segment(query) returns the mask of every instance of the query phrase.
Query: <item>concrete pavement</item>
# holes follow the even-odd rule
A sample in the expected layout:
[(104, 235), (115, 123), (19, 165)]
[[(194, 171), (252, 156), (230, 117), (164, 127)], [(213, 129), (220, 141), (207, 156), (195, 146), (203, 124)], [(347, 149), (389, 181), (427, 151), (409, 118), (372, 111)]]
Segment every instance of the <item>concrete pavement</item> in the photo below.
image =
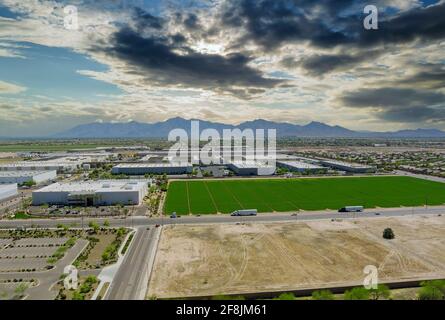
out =
[(153, 227), (148, 230), (145, 228), (138, 228), (134, 236), (131, 244), (126, 254), (123, 262), (114, 278), (104, 299), (111, 300), (143, 300), (146, 294), (148, 282), (156, 250), (160, 232), (160, 228)]

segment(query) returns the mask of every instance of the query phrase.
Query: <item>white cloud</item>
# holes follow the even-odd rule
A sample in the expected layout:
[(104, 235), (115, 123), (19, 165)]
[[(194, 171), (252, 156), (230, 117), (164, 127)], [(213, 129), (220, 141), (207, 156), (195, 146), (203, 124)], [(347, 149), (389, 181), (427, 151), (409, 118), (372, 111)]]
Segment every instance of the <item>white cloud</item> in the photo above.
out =
[(0, 94), (17, 94), (22, 92), (26, 90), (26, 88), (22, 86), (10, 83), (4, 81), (0, 81)]

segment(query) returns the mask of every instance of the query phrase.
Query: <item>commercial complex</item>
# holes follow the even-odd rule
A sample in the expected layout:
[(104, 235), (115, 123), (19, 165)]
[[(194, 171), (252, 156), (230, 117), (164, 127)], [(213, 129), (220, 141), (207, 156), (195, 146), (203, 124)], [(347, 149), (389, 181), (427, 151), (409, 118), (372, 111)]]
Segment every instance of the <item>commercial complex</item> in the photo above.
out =
[(374, 167), (360, 164), (352, 163), (341, 161), (326, 159), (320, 159), (319, 162), (321, 164), (330, 167), (334, 169), (350, 172), (355, 173), (371, 173), (376, 171), (376, 168)]
[(30, 182), (34, 182), (37, 184), (43, 183), (57, 178), (57, 174), (55, 170), (51, 170), (49, 171), (0, 171), (0, 184), (10, 184), (14, 183), (19, 185)]
[(243, 176), (256, 175), (260, 176), (267, 175), (274, 175), (276, 168), (273, 166), (254, 161), (250, 162), (244, 161), (235, 161), (227, 164), (227, 167), (238, 175)]
[(33, 205), (54, 204), (66, 205), (83, 206), (116, 205), (118, 204), (125, 205), (136, 205), (141, 204), (148, 190), (148, 186), (147, 182), (129, 181), (110, 181), (105, 181), (78, 182), (70, 183), (56, 183), (40, 189), (32, 193)]
[(298, 161), (277, 161), (277, 166), (285, 168), (291, 171), (299, 172), (301, 173), (306, 172), (310, 173), (317, 172), (325, 172), (329, 169), (328, 168), (321, 166), (309, 163)]
[(14, 196), (18, 194), (17, 184), (6, 184), (4, 185), (0, 185), (0, 201), (7, 199)]
[(45, 161), (25, 161), (23, 162), (19, 162), (7, 164), (0, 165), (0, 171), (50, 171), (54, 170), (59, 173), (66, 172), (71, 172), (81, 168), (81, 163), (77, 162), (67, 162)]
[(178, 163), (130, 163), (128, 164), (121, 164), (117, 165), (112, 168), (112, 173), (115, 174), (135, 175), (156, 174), (184, 174), (191, 173), (193, 169), (192, 165), (188, 163), (184, 164)]

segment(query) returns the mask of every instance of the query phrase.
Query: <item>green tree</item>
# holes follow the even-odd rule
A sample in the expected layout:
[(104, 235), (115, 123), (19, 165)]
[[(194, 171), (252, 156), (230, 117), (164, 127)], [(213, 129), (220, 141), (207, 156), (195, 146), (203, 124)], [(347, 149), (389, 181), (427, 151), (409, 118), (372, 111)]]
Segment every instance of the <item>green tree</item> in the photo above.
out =
[(376, 289), (369, 289), (370, 299), (374, 300), (378, 300), (382, 298), (385, 299), (389, 299), (391, 295), (391, 291), (390, 291), (389, 287), (383, 284), (379, 284)]
[(104, 228), (105, 227), (109, 227), (110, 225), (109, 221), (107, 220), (106, 219), (103, 223)]
[(73, 291), (72, 300), (85, 300), (85, 295), (79, 292), (75, 291), (74, 293)]
[(283, 293), (279, 295), (276, 299), (277, 300), (295, 300), (295, 295), (292, 293)]
[(348, 290), (344, 293), (344, 299), (347, 300), (369, 300), (370, 294), (369, 290), (363, 287), (355, 287), (354, 289)]
[(383, 238), (386, 239), (394, 239), (395, 237), (395, 235), (392, 229), (390, 228), (386, 228), (385, 230), (384, 228), (383, 234)]
[(441, 300), (445, 299), (445, 280), (433, 280), (429, 281), (425, 281), (421, 283), (421, 289), (419, 290), (418, 295), (419, 300)]
[(94, 233), (97, 233), (100, 228), (98, 224), (96, 222), (92, 221), (90, 222), (88, 223), (90, 224), (88, 224), (91, 229), (93, 229)]
[(313, 292), (312, 293), (312, 299), (315, 300), (333, 300), (336, 298), (330, 290), (318, 290)]
[(418, 299), (421, 300), (442, 300), (444, 299), (444, 295), (438, 288), (431, 286), (424, 286), (419, 290), (418, 295)]

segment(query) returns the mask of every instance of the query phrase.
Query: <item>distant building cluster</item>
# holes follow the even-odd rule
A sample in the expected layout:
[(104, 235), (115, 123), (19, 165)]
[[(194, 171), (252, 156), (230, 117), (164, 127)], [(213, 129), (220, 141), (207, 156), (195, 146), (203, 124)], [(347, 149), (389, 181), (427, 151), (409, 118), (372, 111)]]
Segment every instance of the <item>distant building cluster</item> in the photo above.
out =
[(192, 173), (193, 167), (191, 164), (169, 163), (129, 163), (125, 164), (121, 164), (117, 165), (112, 168), (112, 173), (115, 174), (135, 175), (156, 174), (171, 174), (169, 175), (178, 174), (187, 174)]
[(56, 170), (51, 170), (47, 171), (0, 171), (0, 184), (16, 184), (20, 185), (31, 182), (38, 184), (44, 183), (53, 180), (57, 178), (57, 174)]

